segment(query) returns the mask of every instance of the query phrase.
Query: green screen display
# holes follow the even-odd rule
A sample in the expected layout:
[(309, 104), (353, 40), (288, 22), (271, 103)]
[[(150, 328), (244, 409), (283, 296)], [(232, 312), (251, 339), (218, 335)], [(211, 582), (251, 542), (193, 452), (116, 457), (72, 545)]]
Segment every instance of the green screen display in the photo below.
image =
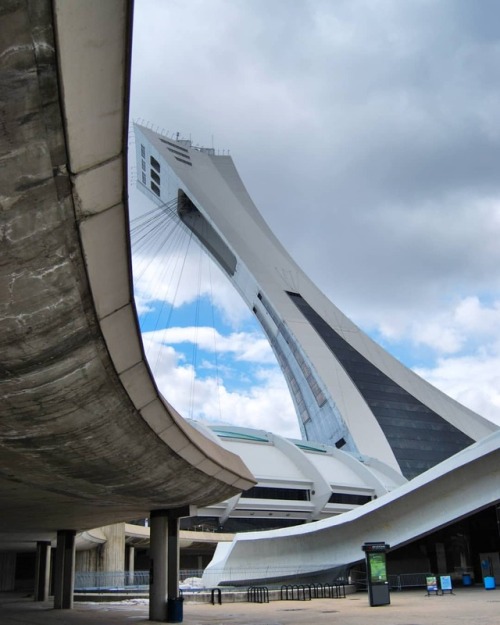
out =
[(385, 553), (369, 553), (368, 555), (369, 569), (370, 579), (373, 584), (379, 583), (383, 583), (387, 582), (386, 559)]

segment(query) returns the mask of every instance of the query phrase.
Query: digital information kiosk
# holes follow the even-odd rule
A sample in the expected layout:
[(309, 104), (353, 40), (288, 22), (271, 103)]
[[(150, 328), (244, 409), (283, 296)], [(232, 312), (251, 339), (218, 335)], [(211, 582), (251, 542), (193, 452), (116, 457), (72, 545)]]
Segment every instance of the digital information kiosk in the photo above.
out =
[(383, 542), (371, 542), (363, 544), (362, 549), (365, 553), (366, 559), (367, 578), (370, 606), (377, 606), (390, 604), (390, 593), (386, 562), (386, 553), (390, 546)]

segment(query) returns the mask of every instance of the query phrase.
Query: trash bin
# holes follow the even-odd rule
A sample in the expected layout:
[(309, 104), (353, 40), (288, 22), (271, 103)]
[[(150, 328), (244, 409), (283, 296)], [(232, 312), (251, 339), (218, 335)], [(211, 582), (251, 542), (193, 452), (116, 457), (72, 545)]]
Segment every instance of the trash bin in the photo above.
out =
[(496, 586), (494, 577), (486, 576), (485, 576), (483, 582), (484, 580), (484, 588), (487, 590), (491, 589), (495, 589)]
[(181, 596), (176, 598), (168, 598), (167, 603), (167, 622), (172, 623), (183, 623), (183, 597)]
[(463, 586), (470, 586), (472, 585), (472, 581), (471, 576), (470, 574), (463, 574), (462, 576), (462, 580)]

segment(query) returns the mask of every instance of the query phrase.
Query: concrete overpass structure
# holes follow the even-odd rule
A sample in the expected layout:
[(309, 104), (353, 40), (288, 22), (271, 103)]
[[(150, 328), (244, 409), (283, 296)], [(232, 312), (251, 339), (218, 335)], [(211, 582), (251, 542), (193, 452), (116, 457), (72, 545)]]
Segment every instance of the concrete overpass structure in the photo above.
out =
[[(192, 512), (192, 506), (204, 506), (233, 496), (253, 485), (253, 477), (241, 460), (201, 434), (182, 419), (159, 394), (144, 357), (134, 310), (129, 255), (126, 178), (132, 3), (125, 0), (11, 0), (1, 6), (0, 42), (2, 125), (0, 129), (0, 191), (2, 250), (0, 265), (0, 345), (2, 351), (0, 445), (0, 553), (20, 543), (39, 545), (37, 599), (47, 596), (47, 552), (49, 541), (58, 536), (55, 607), (71, 607), (75, 532), (151, 515), (154, 584), (151, 588), (151, 618), (165, 621), (167, 598), (175, 598), (177, 591), (176, 549), (179, 517)], [(482, 487), (471, 505), (482, 507), (498, 500), (498, 452), (497, 434), (478, 446), (460, 456), (464, 468), (450, 464), (447, 476), (436, 473), (434, 483), (447, 485), (450, 493), (457, 478), (465, 496), (473, 495), (474, 481)], [(399, 503), (391, 499), (392, 510), (404, 516), (405, 504), (418, 503), (425, 496), (440, 496), (441, 489), (415, 482), (415, 496), (403, 493)], [(285, 538), (283, 545), (300, 544), (318, 554), (322, 538), (315, 547), (313, 532), (298, 538)], [(378, 502), (372, 502), (366, 510), (377, 516)], [(459, 491), (451, 504), (459, 505)], [(491, 487), (487, 504), (484, 489)], [(300, 560), (308, 553), (295, 551)]]
[(204, 505), (232, 496), (254, 484), (253, 477), (241, 461), (186, 423), (159, 394), (144, 357), (133, 301), (128, 230), (126, 176), (130, 63), (133, 3), (125, 0), (11, 0), (0, 7), (1, 119), (0, 139), (0, 230), (3, 238), (0, 271), (1, 426), (0, 431), (0, 552), (19, 542), (39, 543), (39, 597), (45, 597), (47, 586), (47, 542), (58, 536), (55, 607), (71, 607), (75, 531), (151, 515), (155, 583), (151, 588), (151, 617), (165, 620), (166, 598), (177, 595), (175, 543), (179, 516), (189, 514), (190, 506)]

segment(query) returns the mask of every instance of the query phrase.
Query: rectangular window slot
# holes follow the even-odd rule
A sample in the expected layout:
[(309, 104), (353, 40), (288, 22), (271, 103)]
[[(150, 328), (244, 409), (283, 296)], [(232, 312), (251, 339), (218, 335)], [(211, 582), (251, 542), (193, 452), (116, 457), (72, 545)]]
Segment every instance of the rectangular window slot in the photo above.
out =
[(151, 188), (154, 193), (159, 197), (160, 195), (160, 189), (152, 180), (151, 183)]
[(171, 148), (167, 148), (170, 152), (181, 157), (185, 159), (189, 159), (190, 158), (187, 154), (183, 154), (183, 153)]
[(151, 168), (150, 173), (151, 177), (153, 181), (160, 185), (160, 176), (152, 169)]
[(160, 138), (160, 142), (161, 140), (163, 143), (168, 145), (187, 154), (188, 153), (188, 149), (187, 149), (164, 139)]
[(268, 487), (256, 486), (243, 492), (241, 496), (243, 498), (268, 499), (303, 501), (310, 501), (310, 491), (307, 489), (295, 489), (275, 487)]
[(150, 160), (151, 165), (159, 174), (160, 172), (160, 163), (152, 156), (151, 155)]
[(372, 497), (368, 495), (356, 494), (332, 492), (329, 499), (329, 503), (333, 503), (351, 505), (363, 505), (371, 501)]
[(188, 165), (191, 166), (192, 166), (192, 163), (183, 159), (179, 158), (180, 157), (175, 156), (176, 160), (183, 163)]

